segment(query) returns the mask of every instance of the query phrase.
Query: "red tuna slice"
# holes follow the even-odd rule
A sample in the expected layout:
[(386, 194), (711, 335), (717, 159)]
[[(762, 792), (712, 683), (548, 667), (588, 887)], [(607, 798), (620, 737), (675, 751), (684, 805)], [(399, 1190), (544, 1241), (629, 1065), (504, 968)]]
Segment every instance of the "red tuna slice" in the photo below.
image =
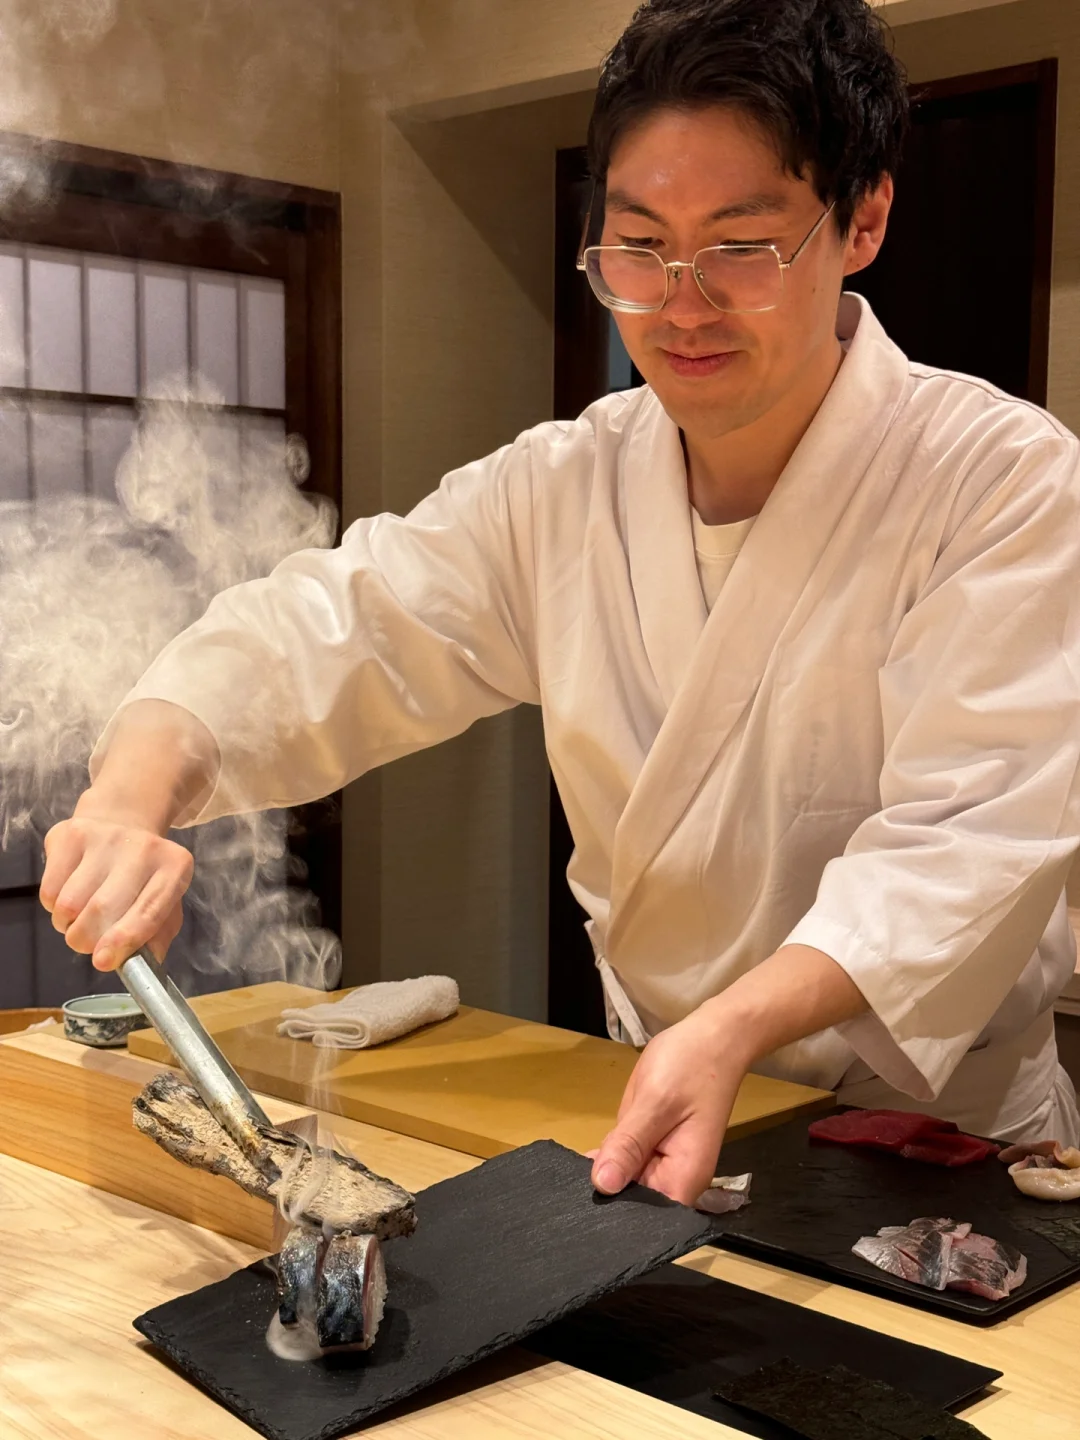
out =
[(814, 1139), (835, 1143), (880, 1149), (906, 1158), (952, 1167), (974, 1163), (996, 1153), (998, 1147), (992, 1143), (962, 1134), (954, 1123), (921, 1113), (891, 1110), (861, 1110), (855, 1109), (811, 1123), (808, 1134)]
[(952, 1167), (956, 1167), (979, 1162), (996, 1153), (999, 1147), (993, 1143), (957, 1131), (931, 1135), (902, 1148), (899, 1153), (906, 1158)]

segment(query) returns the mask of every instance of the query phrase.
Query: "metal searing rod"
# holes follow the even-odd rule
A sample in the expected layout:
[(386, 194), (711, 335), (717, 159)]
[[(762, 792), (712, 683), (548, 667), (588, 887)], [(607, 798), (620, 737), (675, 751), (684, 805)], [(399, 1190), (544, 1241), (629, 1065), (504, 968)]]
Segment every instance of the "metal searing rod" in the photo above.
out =
[(260, 1129), (272, 1128), (272, 1123), (201, 1023), (192, 1008), (145, 946), (118, 969), (121, 981), (174, 1054), (213, 1116), (249, 1156), (256, 1157), (263, 1147)]

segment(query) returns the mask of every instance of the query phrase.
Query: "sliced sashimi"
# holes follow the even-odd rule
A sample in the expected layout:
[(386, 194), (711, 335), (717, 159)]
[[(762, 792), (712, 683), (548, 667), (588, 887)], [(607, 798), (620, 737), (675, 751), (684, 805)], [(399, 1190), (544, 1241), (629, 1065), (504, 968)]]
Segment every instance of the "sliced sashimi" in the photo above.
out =
[(987, 1236), (975, 1233), (962, 1238), (954, 1238), (950, 1254), (947, 1288), (973, 1293), (994, 1301), (1005, 1299), (1009, 1293), (1024, 1283), (1027, 1273), (1027, 1259), (1022, 1253)]
[(705, 1213), (720, 1215), (735, 1212), (749, 1203), (749, 1195), (752, 1176), (749, 1172), (739, 1176), (717, 1176), (710, 1182), (710, 1186), (695, 1202), (694, 1208)]
[(1015, 1144), (1000, 1151), (998, 1157), (1000, 1161), (1010, 1167), (1028, 1161), (1028, 1168), (1032, 1168), (1036, 1165), (1044, 1168), (1053, 1167), (1065, 1169), (1080, 1169), (1080, 1150), (1074, 1147), (1064, 1148), (1055, 1140), (1044, 1140), (1039, 1142)]
[(897, 1154), (904, 1158), (951, 1167), (976, 1163), (996, 1153), (999, 1147), (994, 1143), (961, 1133), (955, 1123), (918, 1112), (854, 1109), (810, 1123), (809, 1132), (812, 1139), (838, 1144), (877, 1149)]
[(887, 1273), (938, 1292), (949, 1289), (971, 1292), (993, 1301), (1002, 1300), (1026, 1281), (1027, 1259), (1022, 1253), (987, 1236), (974, 1233), (969, 1222), (956, 1223), (950, 1219), (923, 1217), (903, 1226), (885, 1226), (874, 1236), (862, 1236), (852, 1248), (852, 1252)]
[(1032, 1157), (1052, 1157), (1058, 1148), (1058, 1142), (1051, 1139), (1036, 1142), (1012, 1144), (1001, 1149), (998, 1154), (999, 1161), (1007, 1166)]
[(1039, 1155), (1031, 1155), (1009, 1166), (1009, 1174), (1017, 1188), (1024, 1194), (1035, 1199), (1059, 1202), (1071, 1201), (1080, 1199), (1080, 1168), (1068, 1168), (1054, 1165), (1049, 1158)]
[(883, 1227), (875, 1236), (862, 1237), (853, 1247), (854, 1253), (887, 1273), (934, 1290), (944, 1290), (948, 1280), (951, 1249), (958, 1230), (964, 1239), (970, 1231), (970, 1225), (957, 1226), (955, 1222), (946, 1218), (923, 1218), (904, 1226)]

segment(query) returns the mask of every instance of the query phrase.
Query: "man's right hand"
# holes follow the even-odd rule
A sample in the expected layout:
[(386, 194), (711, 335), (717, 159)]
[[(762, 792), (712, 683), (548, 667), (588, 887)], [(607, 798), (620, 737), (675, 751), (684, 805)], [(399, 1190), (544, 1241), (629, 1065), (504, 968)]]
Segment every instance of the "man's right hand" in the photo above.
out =
[(93, 814), (92, 789), (83, 798), (73, 817), (54, 826), (45, 837), (46, 865), (40, 888), (41, 901), (72, 951), (92, 955), (96, 969), (115, 969), (146, 943), (161, 960), (182, 925), (181, 899), (190, 884), (193, 867), (192, 855), (181, 846), (126, 816)]
[(46, 865), (40, 888), (40, 900), (73, 951), (92, 955), (96, 968), (115, 969), (146, 943), (161, 960), (182, 924), (181, 900), (192, 879), (192, 854), (166, 837), (170, 829), (200, 794), (209, 792), (219, 761), (216, 742), (201, 722), (182, 708), (165, 701), (140, 700), (122, 711), (92, 785), (80, 798), (72, 817), (54, 826), (45, 838)]

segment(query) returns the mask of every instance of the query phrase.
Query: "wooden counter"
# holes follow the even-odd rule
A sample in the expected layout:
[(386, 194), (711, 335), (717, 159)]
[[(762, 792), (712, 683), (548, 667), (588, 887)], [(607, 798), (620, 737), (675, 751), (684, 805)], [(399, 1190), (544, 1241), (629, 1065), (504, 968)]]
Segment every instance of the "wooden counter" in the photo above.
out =
[[(283, 1008), (323, 1002), (343, 995), (276, 982), (195, 998), (199, 1017), (251, 1089), (486, 1159), (538, 1139), (552, 1139), (582, 1153), (599, 1145), (614, 1122), (624, 1088), (638, 1057), (635, 1049), (615, 1042), (465, 1006), (451, 1018), (370, 1050), (333, 1050), (278, 1036), (277, 1027)], [(831, 1106), (833, 1097), (827, 1092), (751, 1074), (739, 1089), (729, 1129), (732, 1138)], [(128, 1037), (131, 1054), (163, 1064), (171, 1063), (168, 1048), (154, 1030), (143, 1030)]]
[[(131, 1327), (133, 1317), (148, 1307), (225, 1276), (260, 1253), (248, 1246), (5, 1156), (0, 1156), (0, 1232), (3, 1248), (4, 1302), (0, 1309), (0, 1414), (11, 1440), (251, 1440), (254, 1433), (158, 1359)], [(1080, 1288), (1058, 1295), (987, 1331), (711, 1250), (701, 1250), (683, 1262), (707, 1273), (903, 1339), (929, 1345), (1005, 1371), (994, 1393), (964, 1414), (991, 1440), (1076, 1440), (1078, 1425), (1075, 1378), (1080, 1347)], [(363, 1435), (406, 1440), (600, 1440), (730, 1440), (737, 1432), (562, 1365), (543, 1361), (518, 1348), (482, 1364), (371, 1425)], [(436, 1163), (428, 1156), (422, 1162), (429, 1175)]]
[[(254, 1434), (157, 1358), (130, 1326), (142, 1310), (228, 1274), (271, 1248), (265, 1207), (220, 1180), (181, 1167), (130, 1128), (130, 1099), (155, 1067), (124, 1053), (90, 1051), (49, 1032), (0, 1038), (0, 1151), (0, 1206), (0, 1357), (0, 1409), (4, 1437), (40, 1440), (240, 1440)], [(1076, 1440), (1080, 1430), (1075, 1380), (1080, 1344), (1080, 1285), (985, 1330), (711, 1250), (701, 1250), (683, 1262), (724, 1279), (900, 1338), (931, 1346), (1005, 1372), (995, 1391), (966, 1414), (990, 1440)], [(728, 1439), (735, 1431), (561, 1365), (544, 1362), (518, 1349), (472, 1369), (362, 1432), (402, 1440), (591, 1440)], [(334, 1118), (334, 1130), (371, 1164), (414, 1190), (471, 1167), (476, 1157), (361, 1122)], [(266, 1104), (278, 1124), (297, 1108), (276, 1099)], [(68, 1177), (98, 1178), (118, 1195)], [(231, 1233), (222, 1235), (189, 1222), (195, 1218)]]
[[(234, 1440), (252, 1440), (256, 1433), (163, 1363), (130, 1325), (144, 1309), (222, 1277), (257, 1257), (255, 1249), (0, 1154), (0, 1225), (4, 1295), (0, 1310), (0, 1413), (5, 1440)], [(475, 1367), (365, 1428), (363, 1436), (411, 1440), (604, 1440), (632, 1435), (637, 1440), (730, 1440), (737, 1432), (580, 1372), (514, 1350)]]

